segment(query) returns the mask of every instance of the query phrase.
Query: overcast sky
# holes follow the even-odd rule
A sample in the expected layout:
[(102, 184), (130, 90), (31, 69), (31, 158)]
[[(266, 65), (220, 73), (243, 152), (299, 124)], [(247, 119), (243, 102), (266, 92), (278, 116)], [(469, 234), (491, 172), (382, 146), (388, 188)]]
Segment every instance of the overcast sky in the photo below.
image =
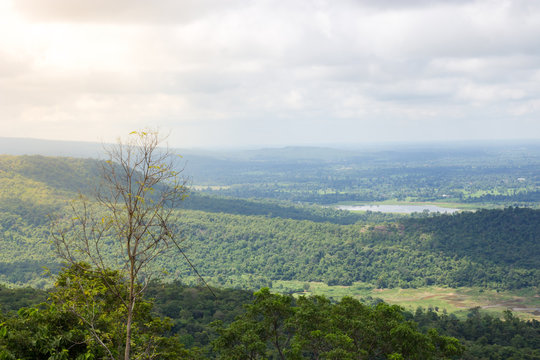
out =
[(135, 129), (153, 126), (170, 133), (170, 144), (179, 147), (268, 146), (325, 144), (357, 144), (368, 142), (488, 139), (540, 139), (540, 1), (458, 1), (414, 0), (342, 1), (292, 0), (288, 1), (166, 0), (0, 0), (0, 136), (93, 141), (110, 141)]

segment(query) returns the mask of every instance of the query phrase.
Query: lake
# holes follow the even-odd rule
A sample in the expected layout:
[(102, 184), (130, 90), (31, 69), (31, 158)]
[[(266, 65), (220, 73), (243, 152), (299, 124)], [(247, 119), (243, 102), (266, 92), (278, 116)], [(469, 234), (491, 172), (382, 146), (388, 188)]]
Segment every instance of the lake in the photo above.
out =
[(450, 214), (457, 212), (460, 209), (449, 208), (445, 208), (434, 205), (382, 205), (342, 205), (336, 206), (337, 209), (353, 211), (367, 211), (389, 213), (403, 213), (410, 214), (416, 212), (420, 213), (426, 210), (431, 213), (435, 213), (437, 212), (441, 213)]

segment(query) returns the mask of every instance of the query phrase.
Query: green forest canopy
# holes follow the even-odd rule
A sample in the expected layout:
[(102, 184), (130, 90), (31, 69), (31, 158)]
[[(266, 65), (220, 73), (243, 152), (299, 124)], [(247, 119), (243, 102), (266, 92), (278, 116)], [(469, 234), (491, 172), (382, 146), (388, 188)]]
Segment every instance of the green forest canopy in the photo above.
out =
[[(195, 193), (176, 214), (176, 222), (184, 238), (185, 251), (203, 275), (215, 284), (253, 288), (270, 285), (273, 280), (321, 281), (335, 285), (348, 285), (357, 281), (370, 283), (377, 287), (417, 287), (426, 285), (477, 286), (501, 289), (513, 289), (539, 286), (540, 236), (540, 211), (522, 208), (508, 208), (504, 210), (489, 210), (417, 219), (377, 213), (358, 214), (314, 206), (263, 200), (220, 198)], [(60, 268), (49, 244), (49, 214), (59, 212), (79, 187), (90, 194), (90, 184), (96, 178), (100, 163), (94, 160), (26, 156), (18, 157), (0, 156), (0, 163), (0, 255), (0, 282), (44, 286), (43, 265), (53, 270)], [(167, 279), (188, 279), (194, 274), (179, 257), (174, 255), (158, 260), (157, 267), (168, 272)]]

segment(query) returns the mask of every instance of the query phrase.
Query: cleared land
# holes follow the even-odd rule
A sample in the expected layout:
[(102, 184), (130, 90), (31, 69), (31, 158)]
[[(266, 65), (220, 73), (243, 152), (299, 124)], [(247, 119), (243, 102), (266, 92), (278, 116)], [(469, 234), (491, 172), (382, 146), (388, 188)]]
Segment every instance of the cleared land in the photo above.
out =
[(273, 281), (273, 289), (282, 292), (292, 292), (296, 295), (309, 295), (313, 294), (322, 295), (337, 299), (347, 296), (363, 299), (371, 300), (379, 298), (391, 304), (396, 304), (413, 311), (418, 307), (431, 308), (439, 312), (447, 311), (459, 317), (466, 316), (468, 308), (479, 307), (485, 311), (501, 314), (504, 310), (513, 310), (520, 318), (540, 320), (540, 294), (538, 290), (531, 289), (512, 291), (500, 291), (466, 287), (459, 288), (437, 287), (425, 287), (414, 289), (372, 289), (368, 284), (356, 283), (351, 286), (329, 286), (321, 282)]

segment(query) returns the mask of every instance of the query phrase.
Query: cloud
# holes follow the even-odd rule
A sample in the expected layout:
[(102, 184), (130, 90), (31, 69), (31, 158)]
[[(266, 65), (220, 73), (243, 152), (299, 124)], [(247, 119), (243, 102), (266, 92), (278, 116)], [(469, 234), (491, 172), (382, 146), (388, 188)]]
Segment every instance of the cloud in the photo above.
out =
[(540, 129), (531, 119), (540, 115), (540, 5), (527, 1), (480, 0), (476, 1), (305, 1), (281, 2), (257, 0), (249, 1), (117, 1), (19, 0), (11, 3), (12, 7), (0, 4), (0, 99), (4, 136), (35, 136), (94, 139), (101, 132), (117, 135), (145, 125), (162, 125), (182, 134), (176, 139), (193, 145), (246, 143), (283, 144), (348, 141), (480, 137), (500, 136), (506, 132), (492, 125), (505, 128), (509, 136), (529, 137)]
[(425, 7), (429, 7), (443, 4), (447, 5), (451, 4), (453, 6), (471, 2), (471, 0), (380, 0), (376, 1), (372, 0), (359, 0), (355, 3), (368, 7), (372, 7), (378, 9), (403, 9)]
[(65, 0), (50, 0), (46, 1), (36, 0), (17, 0), (15, 4), (17, 10), (31, 21), (40, 22), (85, 23), (140, 24), (175, 24), (191, 22), (215, 12), (231, 10), (231, 7), (237, 6), (241, 1), (199, 0), (161, 0), (157, 1), (137, 0), (116, 0), (112, 1), (106, 0), (79, 1)]
[(4, 79), (17, 77), (28, 72), (31, 67), (31, 59), (23, 55), (18, 55), (20, 56), (5, 53), (0, 50), (0, 78)]

